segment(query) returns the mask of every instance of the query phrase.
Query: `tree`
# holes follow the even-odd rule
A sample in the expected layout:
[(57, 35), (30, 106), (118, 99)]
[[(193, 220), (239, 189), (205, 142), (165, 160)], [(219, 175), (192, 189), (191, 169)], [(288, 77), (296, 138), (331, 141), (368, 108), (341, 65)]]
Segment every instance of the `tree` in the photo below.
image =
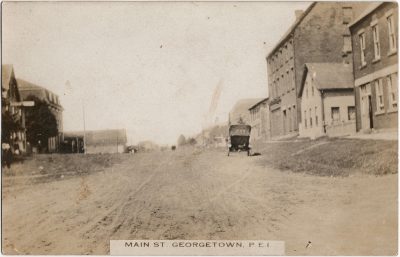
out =
[(178, 139), (178, 146), (182, 146), (186, 144), (186, 138), (182, 135), (180, 135)]
[(186, 142), (187, 144), (192, 145), (196, 145), (197, 143), (196, 139), (194, 138), (189, 138)]
[(3, 111), (2, 112), (2, 142), (6, 142), (10, 143), (10, 139), (11, 133), (17, 131), (21, 129), (21, 125), (19, 121), (18, 120), (18, 115), (12, 115), (9, 110), (5, 110)]
[(34, 106), (26, 109), (26, 117), (25, 115), (27, 133), (26, 133), (27, 141), (33, 146), (38, 146), (40, 141), (42, 147), (47, 145), (48, 138), (53, 137), (58, 135), (58, 130), (57, 121), (54, 115), (49, 108), (48, 104), (37, 97), (29, 95), (26, 100), (35, 102)]

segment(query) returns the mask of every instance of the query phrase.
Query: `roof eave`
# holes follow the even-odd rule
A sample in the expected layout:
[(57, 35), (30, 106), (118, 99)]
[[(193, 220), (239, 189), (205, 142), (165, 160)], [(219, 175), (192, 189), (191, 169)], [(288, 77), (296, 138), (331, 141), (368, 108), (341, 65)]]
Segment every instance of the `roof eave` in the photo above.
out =
[(270, 98), (268, 97), (266, 98), (265, 98), (255, 104), (248, 109), (249, 110), (253, 109), (257, 106), (263, 102), (268, 100)]
[(303, 13), (293, 24), (292, 26), (293, 26), (291, 30), (288, 32), (286, 36), (285, 36), (281, 39), (278, 42), (273, 48), (267, 55), (267, 58), (270, 58), (281, 45), (292, 35), (294, 31), (298, 26), (301, 22), (307, 15), (316, 4), (318, 2), (314, 2), (310, 4), (310, 5)]
[(386, 2), (380, 2), (378, 3), (377, 4), (377, 5), (366, 12), (362, 14), (358, 17), (352, 22), (347, 26), (350, 28), (357, 24), (370, 14), (379, 7)]

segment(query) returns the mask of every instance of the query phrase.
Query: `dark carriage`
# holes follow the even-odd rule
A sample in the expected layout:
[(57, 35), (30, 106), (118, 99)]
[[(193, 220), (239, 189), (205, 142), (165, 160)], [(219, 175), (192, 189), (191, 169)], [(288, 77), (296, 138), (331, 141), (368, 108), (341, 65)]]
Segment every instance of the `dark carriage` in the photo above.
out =
[(249, 125), (231, 125), (229, 128), (228, 150), (228, 156), (229, 156), (231, 152), (246, 152), (249, 157), (251, 153), (250, 136), (251, 130), (251, 126)]

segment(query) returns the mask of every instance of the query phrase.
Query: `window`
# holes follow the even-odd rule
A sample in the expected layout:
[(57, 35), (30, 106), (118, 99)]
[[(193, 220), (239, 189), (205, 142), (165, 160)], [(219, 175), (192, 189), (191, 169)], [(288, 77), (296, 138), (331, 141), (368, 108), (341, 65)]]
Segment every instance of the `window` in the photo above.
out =
[(340, 108), (338, 107), (331, 107), (331, 114), (332, 122), (335, 123), (339, 122), (340, 120)]
[(315, 123), (317, 127), (318, 125), (318, 110), (316, 105), (315, 107)]
[(374, 60), (379, 60), (380, 58), (380, 49), (379, 34), (378, 25), (374, 25), (372, 28), (373, 35), (374, 51)]
[(350, 53), (352, 51), (351, 36), (349, 35), (343, 35), (343, 52), (346, 53)]
[(311, 108), (309, 109), (310, 123), (310, 127), (312, 127), (312, 117)]
[(306, 92), (306, 98), (308, 98), (308, 87), (307, 85)]
[(286, 88), (289, 93), (290, 88), (290, 84), (289, 71), (287, 71), (286, 74)]
[(297, 115), (295, 107), (295, 105), (293, 105), (292, 109), (292, 113), (293, 117), (292, 118), (293, 126), (293, 130), (297, 130), (296, 129), (297, 122), (296, 124)]
[(304, 111), (304, 125), (306, 129), (307, 127), (307, 116), (306, 118), (307, 114), (306, 113), (308, 112)]
[(387, 83), (389, 103), (389, 108), (393, 109), (391, 110), (396, 110), (397, 108), (397, 74), (395, 73), (388, 76), (387, 77)]
[(314, 96), (314, 87), (312, 83), (312, 96)]
[(395, 52), (396, 50), (396, 40), (394, 24), (394, 18), (392, 14), (388, 16), (387, 17), (388, 30), (389, 38), (389, 51), (391, 52)]
[(384, 111), (384, 107), (383, 90), (382, 79), (379, 79), (375, 81), (376, 98), (377, 106), (377, 111), (380, 112)]
[(350, 7), (344, 6), (346, 7), (342, 7), (343, 15), (343, 24), (349, 24), (351, 21), (353, 16), (352, 7)]
[(359, 33), (360, 49), (360, 54), (361, 62), (361, 66), (365, 66), (366, 65), (365, 54), (365, 33), (361, 33), (360, 35)]
[(348, 120), (355, 120), (356, 118), (356, 113), (355, 106), (348, 106)]

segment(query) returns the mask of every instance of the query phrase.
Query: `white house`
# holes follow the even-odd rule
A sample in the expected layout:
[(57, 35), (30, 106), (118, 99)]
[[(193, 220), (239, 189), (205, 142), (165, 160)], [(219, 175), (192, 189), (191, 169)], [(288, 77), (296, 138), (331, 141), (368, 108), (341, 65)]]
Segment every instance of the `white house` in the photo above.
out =
[(352, 69), (351, 64), (337, 63), (306, 63), (304, 69), (299, 95), (301, 99), (301, 121), (299, 124), (299, 133), (300, 137), (308, 137), (314, 139), (325, 135), (332, 136), (342, 136), (355, 133), (356, 129), (356, 119), (355, 102)]

